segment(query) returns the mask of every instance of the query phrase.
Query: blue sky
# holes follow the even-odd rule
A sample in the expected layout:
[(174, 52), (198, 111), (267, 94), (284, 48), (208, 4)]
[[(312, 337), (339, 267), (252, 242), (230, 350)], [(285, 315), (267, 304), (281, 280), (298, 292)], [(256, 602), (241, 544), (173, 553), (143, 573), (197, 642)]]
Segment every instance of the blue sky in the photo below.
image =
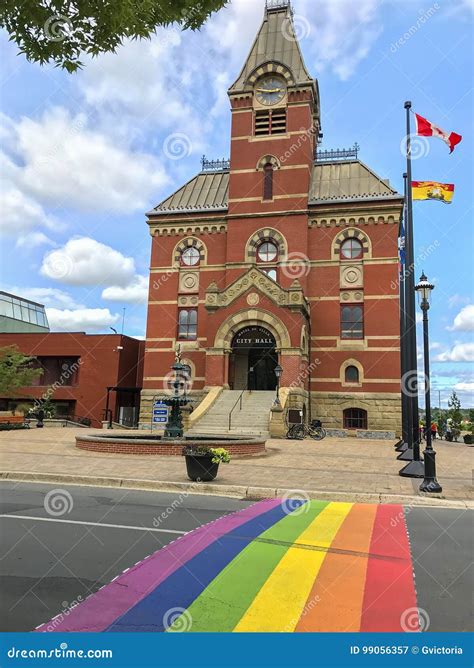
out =
[[(53, 330), (107, 332), (110, 326), (121, 329), (122, 309), (126, 307), (125, 334), (144, 336), (146, 315), (145, 301), (150, 244), (144, 213), (199, 170), (201, 154), (211, 157), (229, 156), (230, 115), (226, 90), (236, 77), (262, 19), (264, 0), (234, 0), (196, 33), (182, 33), (173, 27), (159, 31), (151, 41), (126, 44), (117, 52), (86, 62), (84, 69), (76, 74), (28, 63), (3, 34), (1, 39), (2, 169), (2, 287), (45, 303)], [(294, 0), (295, 23), (308, 70), (319, 80), (325, 148), (348, 147), (358, 141), (362, 161), (401, 190), (405, 164), (401, 146), (405, 133), (404, 100), (411, 99), (414, 110), (446, 130), (463, 134), (463, 140), (451, 156), (445, 143), (437, 139), (419, 140), (412, 178), (455, 183), (454, 203), (420, 202), (414, 205), (417, 276), (423, 269), (436, 284), (430, 316), (435, 391), (439, 388), (444, 406), (451, 388), (456, 386), (464, 405), (474, 405), (472, 370), (474, 342), (472, 199), (472, 0), (427, 3), (367, 0)]]

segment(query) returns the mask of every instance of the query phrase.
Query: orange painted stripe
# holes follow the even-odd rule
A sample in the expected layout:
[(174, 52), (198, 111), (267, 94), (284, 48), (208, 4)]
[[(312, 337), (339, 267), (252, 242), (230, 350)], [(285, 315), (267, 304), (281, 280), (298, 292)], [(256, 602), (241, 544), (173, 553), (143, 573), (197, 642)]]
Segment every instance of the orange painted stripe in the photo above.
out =
[[(358, 632), (360, 627), (367, 566), (373, 528), (377, 509), (376, 505), (356, 504), (352, 508), (334, 539), (309, 595), (296, 628), (295, 632)], [(342, 550), (335, 553), (331, 550)]]

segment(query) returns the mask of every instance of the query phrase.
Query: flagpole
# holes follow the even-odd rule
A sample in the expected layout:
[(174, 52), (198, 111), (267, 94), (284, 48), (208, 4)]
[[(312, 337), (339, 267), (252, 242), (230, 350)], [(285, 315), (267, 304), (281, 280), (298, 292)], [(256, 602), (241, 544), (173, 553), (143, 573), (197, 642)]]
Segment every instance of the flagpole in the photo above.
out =
[(405, 252), (407, 271), (404, 278), (405, 290), (404, 300), (405, 310), (405, 325), (404, 340), (401, 345), (407, 342), (405, 347), (407, 366), (402, 384), (402, 391), (406, 396), (409, 407), (408, 432), (408, 449), (400, 454), (399, 459), (405, 460), (412, 459), (406, 466), (399, 471), (399, 476), (424, 478), (424, 467), (420, 457), (417, 364), (416, 324), (415, 283), (414, 276), (414, 241), (412, 195), (411, 140), (410, 114), (411, 102), (407, 100), (404, 105), (406, 112), (406, 157), (407, 165), (406, 169), (407, 179), (405, 242)]
[[(399, 233), (400, 243), (400, 260), (399, 283), (400, 317), (400, 327), (401, 375), (403, 379), (407, 371), (407, 338), (405, 306), (405, 268), (406, 260), (405, 251), (406, 236), (405, 229), (406, 225), (407, 197), (407, 173), (403, 173), (404, 185), (404, 202)], [(402, 436), (402, 441), (396, 449), (399, 452), (405, 452), (408, 448), (408, 435), (410, 427), (410, 405), (407, 394), (402, 391), (401, 396)]]

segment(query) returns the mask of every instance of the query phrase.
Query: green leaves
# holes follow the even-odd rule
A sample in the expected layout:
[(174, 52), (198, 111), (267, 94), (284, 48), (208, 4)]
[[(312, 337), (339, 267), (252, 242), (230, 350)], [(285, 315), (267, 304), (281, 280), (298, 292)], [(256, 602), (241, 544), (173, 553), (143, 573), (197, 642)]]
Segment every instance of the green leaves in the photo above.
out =
[(0, 349), (0, 395), (7, 397), (13, 397), (20, 388), (30, 386), (34, 380), (43, 373), (43, 370), (35, 365), (35, 358), (27, 356), (20, 352), (16, 346), (8, 346)]
[(2, 0), (0, 11), (0, 24), (10, 35), (10, 40), (16, 42), (20, 51), (30, 62), (53, 63), (71, 73), (84, 66), (80, 58), (85, 55), (95, 56), (107, 52), (114, 52), (126, 38), (135, 39), (150, 38), (158, 27), (175, 23), (183, 29), (199, 29), (210, 15), (224, 6), (228, 0), (37, 0), (33, 3), (20, 0)]

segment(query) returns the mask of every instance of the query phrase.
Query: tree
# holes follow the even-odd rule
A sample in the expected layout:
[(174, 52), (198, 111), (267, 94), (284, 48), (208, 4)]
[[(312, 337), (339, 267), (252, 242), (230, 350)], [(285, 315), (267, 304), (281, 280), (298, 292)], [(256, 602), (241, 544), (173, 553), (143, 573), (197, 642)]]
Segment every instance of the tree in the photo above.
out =
[(27, 356), (20, 352), (17, 346), (13, 345), (0, 348), (0, 395), (7, 397), (11, 397), (15, 396), (19, 389), (23, 387), (32, 385), (33, 381), (44, 372), (35, 365), (36, 358)]
[(451, 424), (451, 428), (453, 435), (453, 437), (456, 441), (461, 431), (462, 412), (461, 411), (461, 403), (455, 391), (453, 390), (449, 400), (448, 401), (448, 405), (449, 409), (448, 413)]
[(157, 28), (175, 23), (182, 29), (198, 29), (214, 11), (221, 9), (229, 0), (102, 0), (98, 1), (72, 0), (2, 0), (0, 11), (0, 27), (5, 28), (10, 35), (10, 40), (16, 42), (20, 52), (30, 61), (42, 64), (50, 61), (72, 73), (83, 65), (80, 60), (81, 55), (87, 54), (95, 56), (105, 52), (115, 52), (125, 39), (150, 38)]

